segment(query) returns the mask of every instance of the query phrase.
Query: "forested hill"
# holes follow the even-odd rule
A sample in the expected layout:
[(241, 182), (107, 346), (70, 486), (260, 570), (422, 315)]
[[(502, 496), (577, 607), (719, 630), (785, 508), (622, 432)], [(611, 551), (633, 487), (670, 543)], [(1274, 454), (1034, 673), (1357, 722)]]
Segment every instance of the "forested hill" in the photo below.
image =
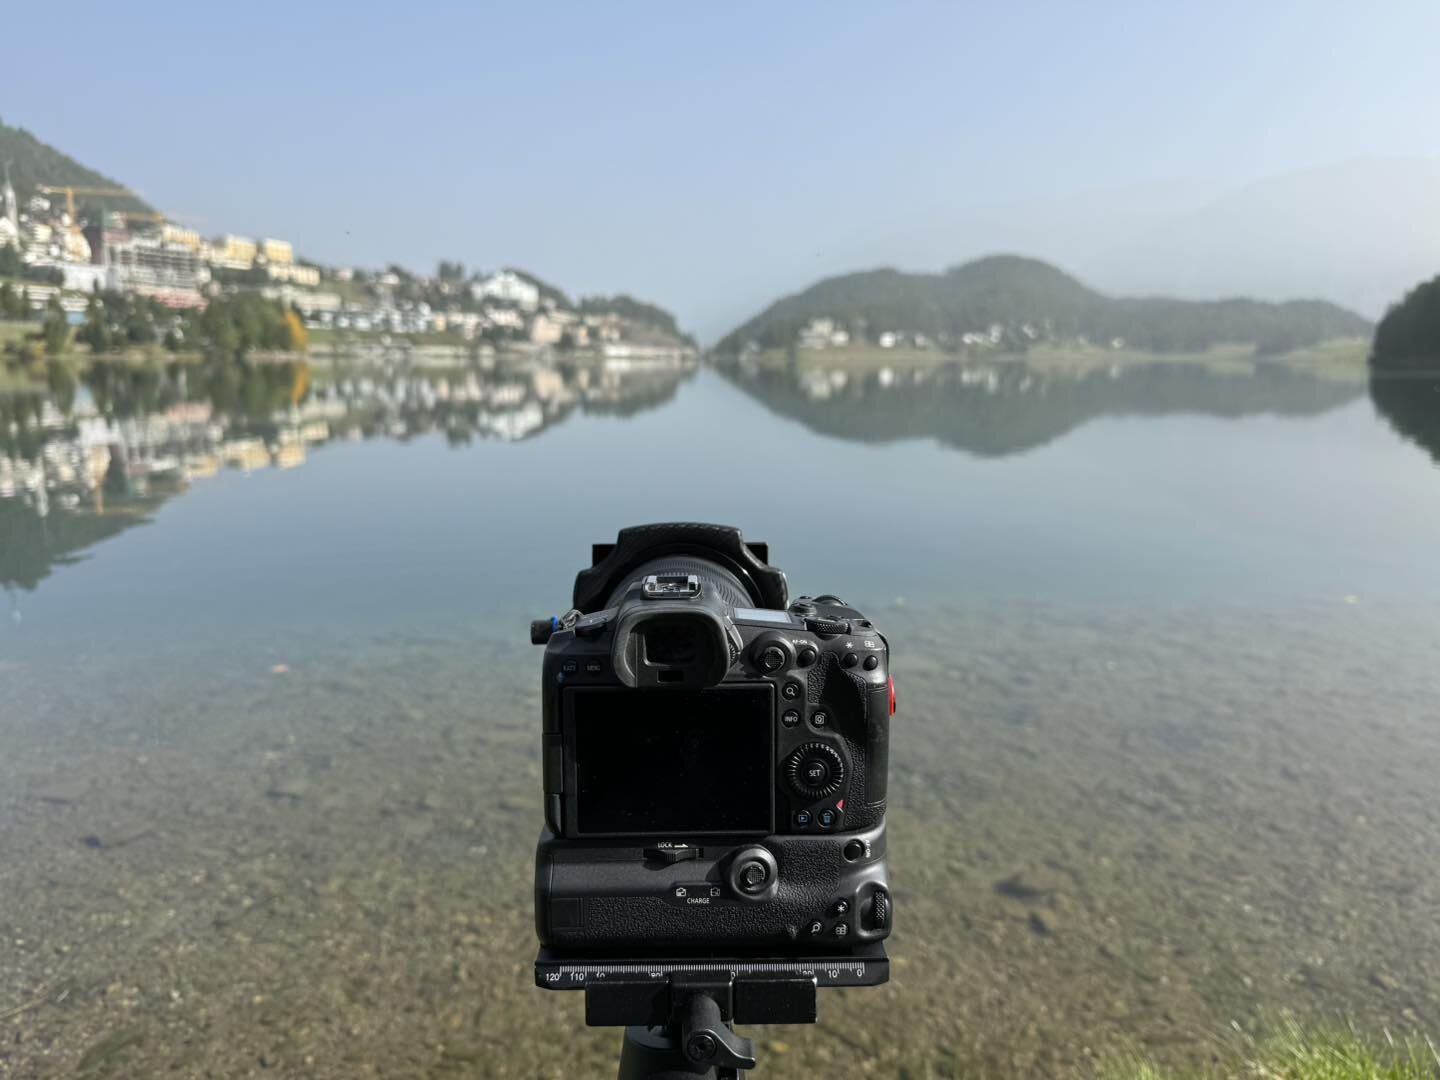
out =
[(878, 342), (885, 333), (909, 339), (919, 334), (945, 349), (979, 342), (1004, 348), (1019, 348), (1036, 341), (1109, 343), (1118, 338), (1131, 348), (1168, 352), (1195, 351), (1221, 344), (1254, 344), (1260, 352), (1283, 352), (1332, 338), (1369, 336), (1371, 325), (1365, 318), (1325, 301), (1307, 300), (1273, 303), (1242, 299), (1190, 301), (1160, 298), (1122, 298), (1103, 295), (1055, 267), (1038, 260), (1013, 256), (990, 256), (933, 275), (884, 269), (832, 277), (780, 300), (724, 338), (715, 351), (734, 354), (752, 344), (762, 348), (785, 348), (798, 343), (813, 320), (831, 320), (854, 341)]
[[(0, 121), (0, 177), (3, 177), (3, 166), (8, 163), (12, 183), (22, 203), (35, 194), (37, 185), (64, 185), (114, 188), (126, 186), (81, 164), (62, 152), (41, 141), (23, 128), (10, 127)], [(77, 196), (76, 201), (79, 207), (137, 211), (149, 211), (153, 209), (136, 197)]]
[(1382, 370), (1407, 370), (1440, 371), (1440, 276), (1415, 286), (1401, 301), (1390, 308), (1377, 326), (1371, 360), (1373, 367)]

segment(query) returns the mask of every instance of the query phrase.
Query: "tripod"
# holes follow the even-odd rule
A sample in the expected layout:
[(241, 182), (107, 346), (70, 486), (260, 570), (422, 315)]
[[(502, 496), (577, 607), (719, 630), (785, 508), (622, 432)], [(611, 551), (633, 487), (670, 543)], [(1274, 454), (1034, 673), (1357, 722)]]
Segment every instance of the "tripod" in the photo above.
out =
[(817, 1015), (817, 992), (820, 987), (877, 985), (888, 980), (888, 958), (879, 942), (840, 956), (726, 959), (715, 958), (596, 961), (571, 962), (542, 947), (536, 962), (536, 984), (549, 989), (585, 989), (587, 1026), (625, 1026), (617, 1080), (738, 1080), (739, 1072), (756, 1067), (753, 1041), (734, 1032), (735, 1023), (787, 1024), (814, 1023)]

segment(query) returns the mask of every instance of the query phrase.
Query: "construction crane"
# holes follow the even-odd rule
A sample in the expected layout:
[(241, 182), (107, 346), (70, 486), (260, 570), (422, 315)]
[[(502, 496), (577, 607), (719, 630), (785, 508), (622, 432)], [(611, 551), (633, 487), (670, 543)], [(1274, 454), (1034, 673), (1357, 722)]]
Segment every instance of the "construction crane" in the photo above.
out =
[(132, 222), (142, 221), (160, 224), (168, 220), (167, 216), (161, 212), (151, 211), (118, 211), (127, 226)]
[(72, 225), (77, 225), (75, 195), (89, 196), (120, 197), (138, 200), (138, 196), (127, 189), (116, 187), (49, 185), (36, 185), (36, 190), (48, 194), (64, 194), (66, 198), (66, 208)]

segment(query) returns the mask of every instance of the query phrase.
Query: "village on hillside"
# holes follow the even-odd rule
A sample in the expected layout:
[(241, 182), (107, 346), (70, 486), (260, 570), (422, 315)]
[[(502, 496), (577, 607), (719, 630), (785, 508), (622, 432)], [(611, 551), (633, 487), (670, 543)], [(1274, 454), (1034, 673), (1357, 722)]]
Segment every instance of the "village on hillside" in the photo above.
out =
[(378, 270), (324, 266), (298, 256), (291, 241), (226, 234), (209, 237), (153, 211), (99, 209), (93, 200), (136, 199), (124, 188), (42, 184), (22, 200), (6, 171), (0, 181), (0, 279), (11, 278), (30, 312), (41, 312), (55, 298), (74, 323), (80, 321), (92, 295), (107, 292), (145, 298), (173, 311), (203, 309), (212, 298), (243, 291), (256, 292), (298, 313), (318, 343), (342, 341), (365, 347), (393, 335), (427, 336), (453, 344), (485, 344), (509, 350), (588, 349), (605, 356), (639, 358), (693, 351), (693, 345), (663, 310), (622, 296), (571, 301), (563, 292), (519, 270), (508, 268), (470, 274), (458, 263), (442, 262), (434, 275), (418, 275), (394, 265)]

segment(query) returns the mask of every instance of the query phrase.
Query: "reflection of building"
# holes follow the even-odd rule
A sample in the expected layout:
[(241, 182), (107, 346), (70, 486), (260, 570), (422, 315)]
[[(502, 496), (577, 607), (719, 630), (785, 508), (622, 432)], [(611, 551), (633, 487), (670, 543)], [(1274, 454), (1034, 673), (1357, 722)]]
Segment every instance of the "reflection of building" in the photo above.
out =
[[(504, 361), (447, 375), (376, 375), (369, 368), (315, 388), (301, 404), (291, 404), (296, 373), (285, 363), (248, 365), (239, 388), (217, 389), (215, 401), (193, 393), (201, 380), (160, 369), (140, 373), (141, 385), (99, 374), (112, 370), (99, 363), (90, 373), (90, 395), (69, 415), (43, 396), (0, 397), (0, 436), (12, 436), (0, 451), (0, 537), (19, 536), (22, 526), (39, 547), (24, 552), (23, 566), (12, 558), (17, 545), (0, 544), (0, 583), (14, 581), (28, 588), (47, 574), (56, 559), (117, 531), (101, 523), (126, 517), (225, 468), (253, 471), (303, 466), (310, 448), (357, 436), (404, 438), (437, 431), (456, 444), (479, 438), (511, 441), (535, 437), (579, 411), (625, 413), (651, 408), (669, 398), (699, 363), (692, 355), (671, 353), (668, 357), (575, 361), (560, 367), (538, 356)], [(162, 412), (133, 412), (136, 401), (176, 400)], [(74, 544), (48, 547), (47, 535), (76, 537)], [(244, 404), (256, 399), (272, 403), (258, 412)], [(20, 523), (7, 533), (9, 519)]]
[(1257, 363), (1249, 375), (1180, 362), (1051, 366), (1014, 361), (979, 362), (965, 358), (943, 363), (864, 365), (844, 362), (774, 366), (754, 355), (722, 364), (720, 369), (778, 414), (791, 417), (823, 435), (867, 442), (932, 438), (941, 444), (985, 457), (1019, 453), (1047, 444), (1099, 416), (1157, 416), (1180, 413), (1231, 417), (1259, 414), (1314, 415), (1353, 400), (1363, 391), (1359, 384), (1315, 376), (1279, 363)]

